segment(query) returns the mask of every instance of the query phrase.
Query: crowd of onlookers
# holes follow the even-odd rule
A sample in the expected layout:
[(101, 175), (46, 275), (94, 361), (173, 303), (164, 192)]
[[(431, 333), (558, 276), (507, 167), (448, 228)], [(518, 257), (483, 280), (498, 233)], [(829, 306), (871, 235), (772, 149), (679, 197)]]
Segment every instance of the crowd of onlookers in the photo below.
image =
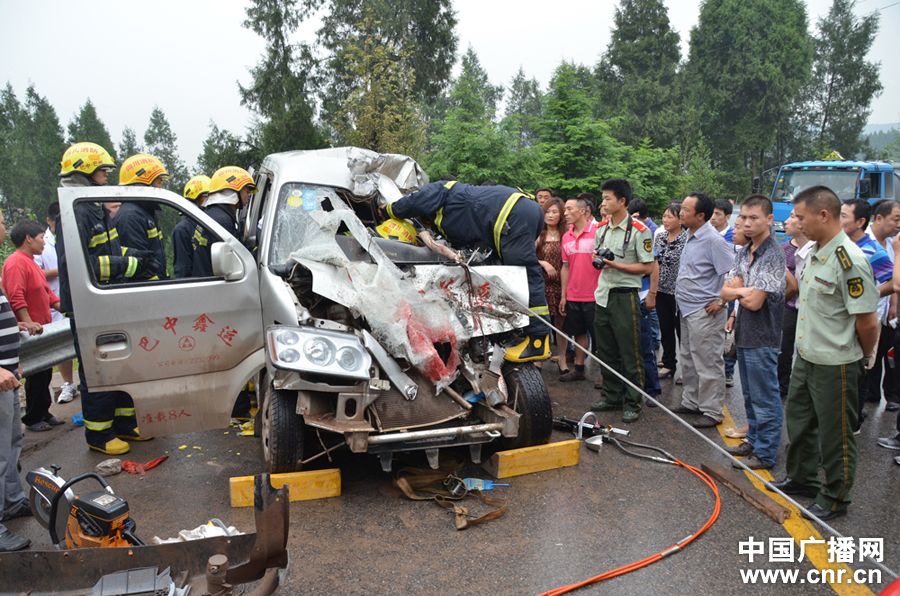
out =
[[(653, 398), (661, 396), (660, 379), (684, 386), (676, 411), (700, 429), (722, 423), (725, 395), (739, 375), (748, 424), (723, 430), (726, 435), (743, 441), (729, 451), (752, 469), (773, 469), (783, 451), (782, 431), (787, 430), (786, 479), (776, 485), (786, 492), (817, 499), (810, 511), (825, 520), (844, 513), (849, 505), (857, 451), (855, 439), (868, 413), (883, 402), (886, 411), (900, 410), (894, 355), (900, 273), (894, 276), (894, 250), (900, 247), (900, 203), (890, 200), (872, 205), (861, 199), (843, 202), (827, 187), (814, 187), (797, 195), (781, 241), (773, 231), (773, 205), (767, 197), (754, 194), (737, 203), (693, 193), (666, 206), (659, 224), (651, 218), (645, 202), (633, 198), (626, 180), (609, 180), (600, 199), (586, 192), (564, 201), (545, 187), (534, 192), (545, 213), (545, 225), (536, 245), (546, 284), (547, 299), (554, 325)], [(601, 399), (591, 405), (595, 411), (622, 410), (624, 423), (638, 419), (641, 406), (620, 389), (618, 375), (604, 373), (595, 383)], [(585, 353), (557, 333), (555, 357), (561, 383), (585, 381)], [(900, 414), (895, 435), (877, 440), (880, 447), (900, 451)], [(635, 304), (614, 305), (610, 298), (632, 294)], [(623, 223), (620, 213), (627, 213), (632, 223)], [(819, 466), (825, 469), (824, 482), (819, 480)], [(611, 249), (608, 260), (597, 255)]]

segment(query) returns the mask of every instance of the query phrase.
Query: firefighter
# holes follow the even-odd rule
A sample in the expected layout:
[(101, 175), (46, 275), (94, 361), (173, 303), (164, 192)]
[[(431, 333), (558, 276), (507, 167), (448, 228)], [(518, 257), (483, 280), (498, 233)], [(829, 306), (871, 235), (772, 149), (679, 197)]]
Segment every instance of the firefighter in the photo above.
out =
[[(192, 239), (195, 223), (185, 214), (172, 230), (173, 270), (175, 278), (191, 278), (193, 253)], [(191, 178), (184, 187), (183, 195), (186, 199), (195, 203), (198, 207), (202, 207), (208, 195), (211, 181), (209, 177), (204, 175), (198, 175)]]
[[(84, 367), (78, 367), (86, 440), (90, 448), (111, 455), (121, 455), (131, 450), (126, 440), (150, 440), (149, 436), (142, 436), (138, 428), (132, 398), (124, 392), (90, 392), (84, 376)], [(117, 228), (110, 222), (107, 212), (100, 203), (81, 203), (74, 214), (84, 253), (88, 256), (90, 266), (98, 282), (103, 285), (132, 279), (145, 267), (143, 259), (125, 254), (119, 242)], [(105, 149), (93, 143), (76, 143), (67, 149), (61, 161), (60, 184), (64, 187), (104, 186), (108, 184), (109, 172), (115, 169), (115, 163)], [(67, 266), (62, 217), (57, 224), (57, 247), (60, 283), (61, 311), (70, 316), (73, 312)], [(73, 319), (72, 327), (75, 343), (76, 356), (81, 360), (76, 328), (77, 319)]]
[[(504, 186), (475, 186), (449, 181), (431, 183), (385, 207), (390, 218), (417, 218), (423, 223), (430, 222), (451, 245), (459, 247), (488, 247), (495, 251), (504, 265), (520, 265), (526, 268), (529, 287), (529, 307), (532, 319), (525, 331), (527, 337), (517, 345), (507, 348), (505, 358), (514, 362), (527, 362), (550, 358), (549, 331), (545, 324), (533, 315), (549, 316), (542, 272), (535, 249), (535, 241), (543, 228), (543, 213), (540, 207), (523, 192)], [(418, 234), (426, 246), (455, 260), (460, 259), (455, 252), (434, 240), (427, 228)]]
[[(256, 187), (250, 174), (242, 168), (235, 166), (226, 166), (216, 171), (211, 178), (208, 196), (204, 205), (206, 213), (236, 238), (239, 238), (237, 211), (249, 202), (250, 195), (254, 192)], [(193, 250), (192, 277), (208, 277), (213, 276), (210, 244), (213, 240), (210, 233), (201, 226), (196, 224), (192, 239)]]
[[(158, 222), (159, 203), (151, 201), (130, 201), (122, 204), (115, 216), (114, 223), (118, 231), (121, 244), (130, 250), (151, 253), (157, 265), (152, 269), (148, 268), (140, 278), (155, 281), (167, 278), (165, 252), (163, 235)], [(148, 154), (137, 154), (128, 158), (123, 162), (119, 178), (120, 186), (142, 186), (161, 188), (168, 175), (166, 168), (158, 158)]]

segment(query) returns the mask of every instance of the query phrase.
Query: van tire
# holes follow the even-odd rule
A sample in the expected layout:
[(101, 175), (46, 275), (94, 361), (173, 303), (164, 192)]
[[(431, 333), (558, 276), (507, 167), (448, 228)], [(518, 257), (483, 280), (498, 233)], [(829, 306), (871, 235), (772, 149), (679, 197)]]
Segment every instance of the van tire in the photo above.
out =
[(504, 366), (503, 375), (507, 385), (508, 403), (520, 415), (518, 436), (514, 438), (503, 438), (498, 445), (500, 450), (512, 449), (548, 443), (552, 432), (552, 403), (545, 383), (540, 371), (531, 363)]
[(299, 471), (302, 466), (304, 423), (301, 416), (296, 413), (297, 393), (293, 391), (273, 390), (269, 391), (263, 404), (262, 425), (262, 443), (266, 470), (270, 473), (282, 473)]

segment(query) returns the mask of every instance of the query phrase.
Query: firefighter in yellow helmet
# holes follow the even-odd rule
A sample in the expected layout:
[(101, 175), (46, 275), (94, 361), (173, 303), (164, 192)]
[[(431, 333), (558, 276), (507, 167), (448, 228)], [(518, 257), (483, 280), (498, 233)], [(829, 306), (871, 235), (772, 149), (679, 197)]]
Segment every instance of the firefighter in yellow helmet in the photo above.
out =
[[(114, 222), (118, 230), (121, 243), (130, 250), (137, 251), (135, 254), (154, 261), (140, 277), (154, 281), (167, 278), (165, 252), (163, 235), (159, 226), (158, 215), (160, 204), (153, 201), (125, 201), (117, 212)], [(166, 168), (158, 158), (148, 154), (137, 154), (127, 158), (122, 165), (119, 180), (121, 186), (141, 186), (161, 188), (168, 175)]]
[[(130, 448), (126, 440), (147, 440), (151, 437), (141, 435), (137, 425), (133, 401), (128, 394), (120, 391), (106, 392), (91, 391), (87, 386), (83, 367), (78, 367), (86, 440), (90, 448), (111, 455), (120, 455), (128, 452)], [(80, 250), (86, 254), (95, 277), (101, 285), (131, 280), (145, 267), (144, 260), (126, 253), (119, 241), (117, 229), (100, 203), (81, 203), (74, 214), (82, 244)], [(64, 187), (104, 186), (108, 184), (109, 173), (116, 167), (113, 159), (105, 149), (93, 143), (82, 142), (74, 144), (66, 150), (61, 161), (60, 184)], [(76, 332), (77, 316), (73, 311), (68, 276), (62, 217), (57, 222), (57, 246), (62, 312), (75, 315), (72, 326)], [(75, 355), (80, 359), (80, 347), (75, 332)]]
[[(192, 276), (192, 270), (193, 250), (192, 241), (195, 225), (194, 221), (185, 214), (172, 230), (173, 268), (174, 278), (186, 278)], [(193, 202), (199, 207), (203, 205), (209, 193), (211, 179), (204, 175), (196, 175), (189, 180), (184, 187), (183, 196), (188, 200)]]
[[(253, 179), (247, 171), (237, 166), (226, 166), (216, 171), (211, 178), (208, 198), (203, 205), (206, 213), (236, 238), (240, 237), (238, 228), (237, 211), (248, 203), (250, 196), (256, 189)], [(213, 277), (210, 245), (215, 239), (202, 226), (196, 225), (192, 240), (193, 248), (192, 277)]]

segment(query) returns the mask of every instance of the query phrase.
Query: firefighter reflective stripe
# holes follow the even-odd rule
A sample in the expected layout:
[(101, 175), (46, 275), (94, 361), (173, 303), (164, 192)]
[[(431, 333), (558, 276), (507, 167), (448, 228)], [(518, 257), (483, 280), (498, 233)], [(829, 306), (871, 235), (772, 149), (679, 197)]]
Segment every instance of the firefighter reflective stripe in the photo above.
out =
[(157, 228), (156, 229), (155, 227), (148, 230), (147, 231), (147, 235), (149, 239), (153, 239), (157, 238), (162, 239), (163, 236), (161, 231)]
[(101, 431), (106, 430), (112, 428), (113, 420), (103, 421), (97, 422), (84, 419), (84, 425), (87, 430), (94, 431)]
[(138, 259), (135, 257), (127, 257), (127, 267), (124, 275), (127, 278), (131, 278), (136, 274), (138, 267)]
[(509, 214), (519, 199), (525, 196), (523, 193), (515, 192), (508, 197), (495, 222), (493, 231), (495, 247), (497, 251), (497, 255), (502, 258), (500, 244), (501, 236)]
[(117, 230), (114, 227), (113, 229), (103, 233), (95, 235), (90, 239), (89, 243), (88, 248), (91, 249), (95, 248), (110, 241), (118, 238)]
[(116, 408), (114, 414), (117, 418), (121, 416), (126, 417), (135, 416), (135, 408), (131, 407), (127, 408)]
[(207, 246), (208, 241), (203, 235), (200, 229), (196, 229), (193, 236), (193, 240), (200, 246)]
[(530, 308), (531, 315), (550, 316), (549, 306), (536, 306)]
[(440, 208), (437, 213), (434, 221), (435, 225), (438, 229), (442, 235), (446, 237), (446, 233), (444, 231), (442, 227), (443, 215), (443, 208)]
[(106, 282), (110, 280), (110, 256), (102, 255), (98, 257), (99, 271), (99, 281)]
[(387, 213), (390, 218), (394, 218), (395, 217), (393, 214), (392, 208), (392, 204), (388, 203), (385, 208)]
[(454, 180), (450, 181), (448, 181), (443, 185), (447, 190), (451, 189), (456, 185), (458, 181)]

